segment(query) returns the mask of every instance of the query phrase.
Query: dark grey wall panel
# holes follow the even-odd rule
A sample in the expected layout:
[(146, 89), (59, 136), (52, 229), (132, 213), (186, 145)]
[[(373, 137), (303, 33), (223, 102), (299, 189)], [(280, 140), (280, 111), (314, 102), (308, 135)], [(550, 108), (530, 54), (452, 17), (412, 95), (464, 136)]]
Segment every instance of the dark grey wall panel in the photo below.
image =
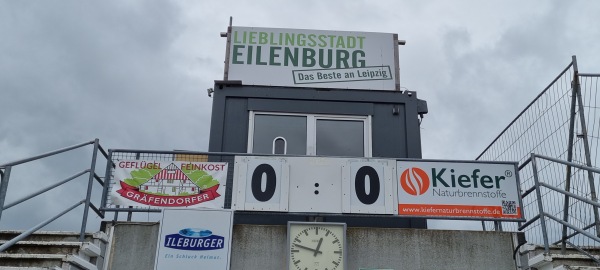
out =
[(305, 100), (275, 99), (263, 99), (251, 98), (248, 102), (248, 110), (258, 111), (273, 112), (305, 113), (316, 114), (329, 114), (352, 115), (373, 115), (373, 103), (344, 102)]
[(406, 134), (407, 150), (407, 158), (422, 158), (420, 128), (418, 111), (420, 106), (423, 104), (427, 104), (423, 101), (416, 99), (410, 99), (405, 103), (406, 123), (406, 127), (408, 130), (404, 133)]
[[(372, 120), (373, 124), (372, 131), (372, 157), (406, 158), (413, 154), (408, 152), (406, 131), (406, 117), (405, 106), (402, 104), (380, 104), (375, 104), (375, 112)], [(398, 113), (394, 115), (394, 109), (395, 107)]]
[(225, 120), (224, 131), (222, 137), (223, 139), (222, 152), (246, 152), (247, 147), (248, 129), (249, 122), (248, 124), (249, 115), (247, 107), (248, 100), (240, 98), (228, 98), (225, 103), (227, 109), (225, 112)]
[(347, 101), (382, 103), (405, 103), (411, 101), (417, 101), (417, 94), (413, 92), (361, 90), (333, 89), (297, 88), (274, 87), (254, 86), (229, 85), (216, 84), (214, 96), (223, 95), (230, 97), (259, 98), (281, 99), (304, 100), (329, 101)]

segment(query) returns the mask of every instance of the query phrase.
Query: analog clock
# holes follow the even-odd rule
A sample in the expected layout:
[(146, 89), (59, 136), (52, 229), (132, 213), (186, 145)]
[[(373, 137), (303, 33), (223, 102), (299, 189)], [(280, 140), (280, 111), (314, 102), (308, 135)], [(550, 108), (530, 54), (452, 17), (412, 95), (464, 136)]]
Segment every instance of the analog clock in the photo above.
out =
[(346, 227), (345, 223), (304, 222), (303, 222), (288, 222), (288, 266), (290, 270), (341, 270), (345, 269), (346, 248), (345, 243)]

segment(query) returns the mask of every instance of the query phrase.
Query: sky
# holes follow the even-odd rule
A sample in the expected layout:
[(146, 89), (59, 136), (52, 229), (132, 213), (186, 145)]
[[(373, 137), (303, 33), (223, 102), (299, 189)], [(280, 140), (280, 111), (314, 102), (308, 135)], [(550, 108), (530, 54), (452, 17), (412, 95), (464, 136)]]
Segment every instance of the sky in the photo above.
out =
[[(499, 133), (576, 55), (581, 72), (600, 73), (600, 18), (600, 2), (579, 0), (571, 1), (540, 0), (526, 1), (507, 0), (477, 1), (472, 0), (382, 1), (315, 1), (55, 1), (0, 1), (0, 164), (98, 138), (105, 149), (125, 148), (130, 149), (207, 151), (212, 100), (205, 91), (223, 77), (226, 40), (219, 34), (226, 31), (231, 15), (235, 26), (267, 27), (395, 33), (407, 43), (399, 48), (401, 86), (416, 93), (419, 98), (427, 101), (429, 111), (421, 125), (423, 159), (475, 159)], [(10, 180), (7, 203), (33, 192), (35, 187), (42, 187), (80, 171), (90, 164), (91, 147), (65, 155), (14, 167)], [(66, 185), (44, 197), (5, 211), (0, 222), (0, 229), (27, 229), (85, 196), (86, 178)], [(432, 228), (478, 229), (478, 222), (431, 221)], [(59, 219), (58, 223), (47, 228), (77, 227), (81, 224), (80, 211)], [(177, 122), (177, 129), (164, 128), (167, 122)], [(104, 164), (100, 162), (98, 172), (103, 175)]]

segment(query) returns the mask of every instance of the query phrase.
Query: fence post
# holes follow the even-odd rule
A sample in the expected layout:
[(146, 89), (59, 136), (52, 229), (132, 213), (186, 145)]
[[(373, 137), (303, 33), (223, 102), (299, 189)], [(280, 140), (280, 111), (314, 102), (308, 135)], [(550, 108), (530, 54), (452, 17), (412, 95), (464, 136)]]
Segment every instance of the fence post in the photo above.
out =
[[(132, 211), (128, 211), (127, 214), (127, 219), (126, 219), (129, 223), (132, 219), (133, 212)], [(140, 155), (139, 151), (137, 154), (136, 152), (136, 160), (139, 160), (141, 155)], [(128, 206), (128, 209), (133, 209), (133, 206)]]
[(549, 254), (549, 244), (546, 224), (545, 219), (545, 211), (544, 213), (542, 198), (540, 189), (540, 185), (538, 177), (538, 173), (536, 161), (536, 157), (534, 153), (531, 153), (531, 161), (533, 173), (533, 176), (535, 184), (535, 188), (537, 199), (538, 208), (543, 237), (545, 254)]
[(95, 139), (91, 165), (90, 166), (89, 178), (88, 182), (87, 193), (85, 201), (84, 210), (81, 228), (80, 235), (80, 242), (83, 242), (85, 237), (85, 233), (90, 205), (91, 196), (94, 178), (95, 172), (95, 168), (97, 156), (99, 145), (99, 139)]
[[(118, 221), (118, 217), (119, 211), (114, 211), (113, 222), (113, 224)], [(120, 206), (118, 205), (114, 206), (117, 208), (120, 208)]]
[[(112, 150), (110, 149), (109, 148), (108, 153), (106, 168), (104, 178), (104, 183), (101, 200), (101, 209), (106, 207), (107, 204), (108, 190), (110, 186), (111, 181), (112, 181), (111, 177), (111, 173), (113, 164), (112, 159)], [(106, 210), (101, 210), (103, 214), (105, 214)]]
[(8, 166), (4, 168), (4, 172), (3, 173), (1, 169), (0, 172), (0, 221), (2, 216), (5, 200), (6, 198), (8, 185), (12, 166)]
[[(581, 123), (581, 129), (583, 140), (586, 163), (587, 167), (592, 167), (590, 150), (588, 138), (587, 129), (584, 112), (583, 101), (581, 96), (581, 92), (579, 80), (579, 75), (577, 67), (576, 56), (573, 56), (574, 72), (575, 73), (574, 80), (574, 85), (575, 91), (577, 95), (578, 105), (578, 112)], [(597, 197), (593, 173), (588, 170), (588, 178), (590, 189), (590, 194), (591, 198), (594, 202), (598, 202)], [(599, 220), (600, 220), (598, 208), (597, 206), (593, 206), (596, 235), (600, 237), (600, 225)]]
[(504, 230), (503, 229), (501, 221), (496, 221), (492, 222), (494, 223), (494, 229), (496, 232), (500, 232)]
[[(567, 159), (568, 162), (572, 162), (573, 160), (574, 135), (575, 131), (574, 130), (576, 114), (576, 97), (577, 95), (575, 85), (574, 87), (575, 82), (573, 80), (571, 90), (571, 104), (569, 120), (569, 129)], [(568, 195), (564, 195), (563, 216), (563, 221), (569, 222), (569, 201), (570, 197)], [(565, 191), (570, 191), (571, 181), (572, 166), (567, 164), (566, 173), (565, 185), (564, 187)], [(567, 226), (563, 224), (562, 228), (561, 247), (561, 253), (565, 255), (566, 251)], [(574, 77), (578, 76), (577, 75), (577, 66), (574, 58), (572, 61), (574, 68)]]

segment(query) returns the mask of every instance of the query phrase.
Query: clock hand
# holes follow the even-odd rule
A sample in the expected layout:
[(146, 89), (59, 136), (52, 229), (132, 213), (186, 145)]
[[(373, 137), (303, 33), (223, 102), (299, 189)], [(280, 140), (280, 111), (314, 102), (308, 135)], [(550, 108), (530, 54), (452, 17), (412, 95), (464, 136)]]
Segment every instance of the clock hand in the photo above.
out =
[(323, 253), (320, 251), (319, 250), (323, 240), (323, 238), (321, 237), (316, 248), (316, 250), (314, 250), (314, 255), (312, 255), (316, 257), (318, 253)]
[(323, 252), (312, 248), (311, 248), (301, 245), (294, 243), (295, 246), (305, 249), (315, 252), (315, 254), (320, 253), (321, 253)]

